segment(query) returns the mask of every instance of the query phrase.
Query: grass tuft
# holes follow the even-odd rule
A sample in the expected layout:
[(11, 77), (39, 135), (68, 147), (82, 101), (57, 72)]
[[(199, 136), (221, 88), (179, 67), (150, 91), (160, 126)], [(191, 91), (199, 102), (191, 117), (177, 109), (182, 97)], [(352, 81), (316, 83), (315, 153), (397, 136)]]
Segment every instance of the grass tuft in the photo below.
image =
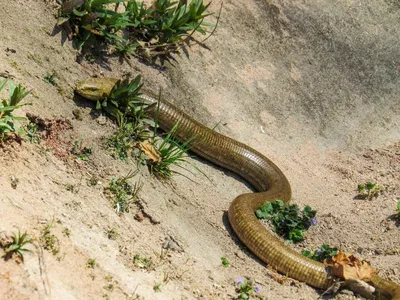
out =
[(357, 196), (358, 198), (372, 200), (372, 198), (374, 198), (378, 197), (383, 189), (383, 186), (377, 184), (372, 182), (367, 182), (364, 184), (358, 184), (357, 188), (359, 195)]
[(177, 122), (163, 139), (154, 139), (149, 143), (144, 143), (140, 144), (140, 148), (146, 157), (145, 161), (151, 173), (161, 178), (170, 179), (175, 172), (171, 168), (171, 166), (177, 166), (185, 169), (182, 165), (182, 163), (186, 162), (187, 153), (190, 149), (191, 143), (194, 139), (190, 139), (183, 143), (178, 142), (175, 137), (176, 132), (179, 124)]
[(73, 143), (72, 151), (71, 151), (73, 155), (75, 155), (76, 158), (83, 161), (88, 161), (90, 156), (94, 153), (93, 148), (83, 147), (82, 145), (82, 141), (75, 140)]
[(59, 240), (55, 235), (51, 233), (51, 229), (53, 228), (54, 224), (54, 220), (52, 221), (47, 223), (43, 230), (42, 229), (41, 235), (39, 239), (44, 249), (45, 249), (49, 251), (54, 255), (58, 254), (60, 250), (60, 244)]
[(27, 246), (25, 245), (32, 243), (32, 240), (26, 232), (21, 235), (20, 229), (19, 231), (18, 229), (18, 233), (12, 233), (13, 238), (13, 242), (5, 249), (6, 254), (6, 258), (10, 258), (13, 254), (15, 254), (20, 258), (23, 263), (24, 260), (24, 253), (32, 251), (24, 247)]
[(76, 0), (65, 2), (59, 14), (58, 25), (63, 25), (70, 37), (74, 39), (75, 45), (78, 49), (89, 48), (97, 43), (113, 46), (115, 52), (123, 57), (130, 55), (136, 56), (149, 61), (154, 61), (158, 58), (170, 60), (173, 53), (180, 53), (181, 49), (189, 45), (194, 31), (206, 35), (208, 27), (215, 26), (205, 22), (205, 18), (210, 15), (207, 11), (210, 3), (205, 5), (202, 0), (193, 0), (188, 4), (184, 1), (156, 0), (150, 5), (134, 0), (95, 0), (89, 1)]
[(127, 181), (132, 178), (136, 175), (138, 171), (130, 172), (125, 176), (117, 178), (113, 178), (106, 189), (110, 193), (109, 197), (117, 213), (129, 212), (131, 205), (136, 202), (138, 194), (143, 187), (143, 183), (139, 181), (133, 185)]

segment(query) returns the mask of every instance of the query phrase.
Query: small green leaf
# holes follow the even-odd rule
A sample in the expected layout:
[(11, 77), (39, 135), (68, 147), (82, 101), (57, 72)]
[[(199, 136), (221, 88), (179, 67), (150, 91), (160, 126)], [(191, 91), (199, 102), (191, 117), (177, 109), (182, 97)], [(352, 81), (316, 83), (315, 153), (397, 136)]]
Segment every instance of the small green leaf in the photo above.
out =
[(308, 258), (312, 258), (313, 256), (311, 251), (307, 250), (303, 250), (302, 253), (302, 255), (308, 257)]
[(88, 14), (88, 12), (84, 10), (85, 11), (78, 11), (78, 10), (74, 8), (73, 11), (74, 15), (79, 16), (77, 17), (82, 17)]
[(60, 26), (69, 21), (69, 17), (59, 17), (56, 24), (58, 26)]
[(372, 190), (375, 186), (375, 184), (371, 182), (367, 182), (366, 187), (367, 190)]
[(0, 84), (0, 91), (3, 89), (8, 80), (9, 79), (4, 79)]

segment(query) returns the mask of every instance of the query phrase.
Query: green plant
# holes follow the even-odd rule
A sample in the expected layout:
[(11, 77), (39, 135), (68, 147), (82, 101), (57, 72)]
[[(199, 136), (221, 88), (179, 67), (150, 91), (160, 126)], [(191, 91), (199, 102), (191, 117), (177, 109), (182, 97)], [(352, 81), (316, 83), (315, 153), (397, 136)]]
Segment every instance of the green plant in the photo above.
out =
[(251, 279), (245, 278), (239, 278), (236, 282), (237, 287), (236, 288), (236, 292), (240, 294), (239, 295), (237, 299), (249, 299), (261, 290), (258, 286), (254, 285), (254, 283)]
[(228, 267), (230, 265), (229, 260), (225, 257), (221, 257), (221, 262), (224, 267)]
[(53, 228), (54, 224), (54, 220), (50, 221), (52, 222), (48, 222), (42, 231), (39, 240), (42, 244), (43, 248), (49, 251), (54, 255), (58, 254), (60, 250), (60, 246), (59, 239), (53, 234), (51, 234), (51, 229)]
[[(29, 103), (23, 104), (19, 104), (23, 98), (27, 96), (30, 92), (23, 88), (20, 84), (16, 85), (10, 80), (9, 87), (9, 97), (8, 102), (6, 99), (2, 99), (0, 103), (0, 144), (8, 136), (14, 133), (19, 131), (19, 127), (17, 127), (16, 122), (17, 121), (25, 120), (25, 118), (13, 116), (13, 111), (21, 107), (26, 105), (30, 105)], [(5, 86), (8, 80), (6, 79), (0, 82), (0, 93)]]
[[(71, 38), (73, 35), (78, 49), (86, 45), (92, 45), (97, 41), (107, 45), (113, 45), (118, 53), (124, 55), (131, 54), (150, 60), (155, 57), (164, 57), (168, 59), (171, 53), (178, 53), (181, 47), (185, 46), (195, 31), (206, 34), (206, 27), (214, 26), (203, 21), (209, 15), (206, 11), (210, 4), (204, 5), (202, 0), (192, 0), (188, 5), (185, 1), (155, 0), (149, 8), (142, 2), (134, 0), (93, 0), (89, 1), (77, 0), (65, 2), (61, 10), (58, 25), (67, 24)], [(123, 9), (119, 9), (122, 2)]]
[(96, 261), (96, 259), (88, 259), (87, 263), (86, 264), (86, 268), (89, 268), (94, 269), (97, 264)]
[(320, 248), (314, 251), (314, 253), (313, 253), (309, 250), (303, 250), (302, 253), (305, 256), (309, 258), (317, 261), (322, 262), (326, 259), (328, 259), (334, 256), (338, 253), (338, 249), (336, 248), (332, 248), (327, 244), (323, 244)]
[(90, 178), (87, 182), (88, 187), (89, 186), (93, 186), (92, 187), (97, 185), (100, 182), (98, 176), (96, 174), (92, 174)]
[(113, 207), (119, 213), (129, 212), (130, 206), (137, 200), (137, 196), (143, 186), (143, 183), (137, 182), (133, 185), (127, 181), (132, 178), (136, 175), (138, 171), (130, 172), (125, 176), (117, 178), (113, 178), (106, 189), (112, 194), (110, 198), (112, 202)]
[(43, 79), (45, 82), (50, 84), (54, 86), (57, 84), (57, 77), (55, 72), (49, 73), (51, 72), (47, 72), (44, 77)]
[(32, 241), (32, 240), (26, 232), (21, 235), (20, 229), (19, 231), (18, 229), (18, 233), (12, 233), (13, 238), (13, 242), (5, 249), (6, 255), (6, 257), (10, 257), (15, 253), (22, 260), (20, 261), (24, 261), (24, 252), (30, 252), (32, 251), (24, 247), (28, 244), (33, 242)]
[[(172, 165), (180, 166), (185, 161), (184, 157), (189, 150), (195, 136), (184, 143), (179, 143), (175, 138), (175, 134), (178, 128), (178, 123), (176, 123), (164, 139), (156, 139), (156, 130), (158, 126), (158, 120), (159, 102), (157, 107), (156, 120), (152, 121), (145, 110), (151, 105), (155, 105), (146, 102), (140, 97), (141, 81), (141, 77), (138, 76), (131, 81), (127, 79), (117, 82), (108, 96), (102, 100), (97, 102), (96, 108), (105, 110), (107, 113), (115, 118), (119, 127), (116, 134), (111, 137), (107, 138), (107, 147), (112, 150), (112, 154), (114, 158), (118, 158), (122, 160), (127, 161), (132, 152), (139, 156), (139, 160), (147, 165), (151, 173), (164, 178), (170, 178), (173, 173), (170, 167)], [(150, 138), (151, 134), (149, 128), (151, 125), (154, 129), (153, 137), (151, 143), (144, 141)], [(140, 156), (133, 148), (138, 145), (144, 156)], [(195, 168), (200, 171), (196, 166)]]
[(72, 154), (76, 156), (79, 160), (86, 161), (90, 158), (88, 157), (93, 154), (93, 150), (92, 148), (82, 147), (82, 141), (77, 141), (76, 139), (73, 143)]
[(109, 283), (103, 287), (105, 289), (111, 292), (114, 291), (114, 284), (113, 283)]
[(72, 193), (78, 193), (79, 191), (79, 187), (77, 185), (73, 184), (66, 184), (64, 185), (66, 189), (66, 190)]
[(143, 141), (149, 138), (151, 134), (148, 126), (154, 126), (154, 121), (147, 115), (146, 110), (149, 104), (140, 98), (141, 81), (141, 77), (137, 76), (132, 81), (125, 79), (116, 83), (111, 91), (109, 96), (102, 100), (97, 102), (96, 109), (102, 109), (117, 120), (118, 130), (110, 137), (106, 139), (106, 145), (111, 151), (112, 156), (126, 162), (137, 142)]
[(151, 270), (155, 268), (155, 264), (151, 258), (144, 257), (137, 254), (133, 257), (133, 261), (136, 266), (142, 269), (149, 270)]
[(266, 202), (261, 208), (256, 211), (256, 216), (261, 219), (267, 219), (272, 223), (276, 232), (280, 235), (292, 242), (298, 242), (304, 240), (304, 232), (308, 230), (309, 227), (316, 224), (316, 211), (312, 210), (310, 206), (306, 206), (300, 215), (299, 207), (295, 204), (291, 205), (285, 205), (283, 201), (279, 200), (277, 200), (270, 202)]
[(108, 239), (112, 240), (116, 240), (119, 234), (117, 229), (116, 228), (112, 228), (108, 227), (105, 231), (106, 234)]
[(65, 227), (62, 232), (66, 237), (70, 237), (71, 233), (71, 232), (69, 228)]
[(161, 287), (166, 285), (169, 281), (170, 280), (169, 278), (169, 274), (167, 273), (165, 274), (164, 274), (162, 282), (157, 283), (153, 286), (153, 290), (156, 292), (161, 292)]
[(39, 128), (37, 124), (32, 122), (28, 122), (25, 127), (25, 130), (26, 136), (31, 143), (40, 143), (41, 141), (41, 136), (39, 132)]
[(152, 121), (145, 116), (138, 116), (138, 117), (129, 122), (126, 118), (114, 134), (110, 137), (106, 138), (106, 143), (107, 147), (111, 152), (111, 154), (114, 158), (119, 159), (124, 161), (128, 161), (128, 159), (132, 154), (137, 143), (145, 140), (150, 137), (150, 130), (147, 128)]
[(360, 198), (367, 199), (371, 200), (374, 196), (375, 197), (379, 196), (380, 193), (383, 188), (383, 186), (375, 184), (376, 183), (370, 182), (368, 182), (364, 184), (358, 184), (357, 188), (359, 193), (358, 197)]
[(118, 125), (121, 126), (126, 120), (131, 123), (132, 119), (140, 117), (144, 111), (142, 106), (148, 106), (140, 97), (141, 93), (140, 90), (142, 86), (141, 81), (141, 76), (139, 75), (132, 80), (129, 80), (129, 77), (122, 80), (117, 81), (114, 86), (109, 95), (102, 100), (97, 102), (96, 109), (100, 110), (101, 109), (116, 119)]
[[(174, 165), (185, 169), (182, 165), (183, 162), (187, 162), (185, 159), (195, 137), (192, 138), (183, 143), (178, 142), (175, 137), (176, 132), (179, 124), (177, 122), (163, 139), (156, 139), (154, 136), (151, 143), (143, 143), (139, 144), (141, 150), (146, 156), (145, 160), (148, 167), (149, 167), (150, 173), (154, 174), (159, 177), (169, 179), (176, 172), (171, 169), (171, 166)], [(196, 166), (195, 168), (200, 171)]]

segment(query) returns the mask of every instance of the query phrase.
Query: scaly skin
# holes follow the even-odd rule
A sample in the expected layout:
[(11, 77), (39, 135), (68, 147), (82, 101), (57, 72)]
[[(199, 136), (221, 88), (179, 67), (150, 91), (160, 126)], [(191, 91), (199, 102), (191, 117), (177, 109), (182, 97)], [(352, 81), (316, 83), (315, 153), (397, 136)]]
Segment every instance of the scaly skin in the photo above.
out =
[[(196, 142), (191, 150), (197, 154), (218, 165), (228, 169), (241, 176), (256, 188), (259, 192), (240, 195), (231, 203), (228, 212), (229, 220), (233, 229), (245, 245), (262, 260), (282, 273), (317, 288), (325, 289), (332, 285), (333, 279), (330, 275), (329, 268), (323, 264), (307, 258), (286, 246), (266, 229), (258, 220), (255, 215), (255, 210), (267, 201), (272, 201), (278, 199), (289, 202), (291, 198), (291, 187), (285, 176), (274, 163), (257, 151), (239, 142), (218, 133), (206, 127), (193, 119), (167, 101), (161, 99), (159, 109), (158, 121), (161, 128), (168, 131), (179, 121), (177, 136), (182, 142), (196, 135)], [(78, 84), (76, 91), (79, 95), (91, 100), (98, 100), (109, 94), (117, 79), (105, 78), (92, 78)], [(375, 275), (371, 283), (377, 288), (385, 298), (400, 300), (400, 286)], [(157, 102), (155, 97), (144, 95), (139, 96), (144, 100), (153, 103)], [(156, 112), (153, 104), (148, 112), (154, 117)]]

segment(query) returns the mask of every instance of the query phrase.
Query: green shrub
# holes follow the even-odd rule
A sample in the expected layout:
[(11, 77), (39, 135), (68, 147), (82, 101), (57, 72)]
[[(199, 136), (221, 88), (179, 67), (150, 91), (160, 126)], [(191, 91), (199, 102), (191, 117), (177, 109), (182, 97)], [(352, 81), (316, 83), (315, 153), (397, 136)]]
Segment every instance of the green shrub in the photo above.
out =
[(306, 206), (300, 215), (299, 207), (296, 204), (292, 205), (285, 205), (282, 200), (271, 201), (266, 202), (261, 208), (256, 211), (256, 216), (261, 219), (268, 219), (273, 225), (276, 233), (293, 242), (298, 242), (304, 240), (304, 232), (308, 230), (309, 227), (316, 224), (316, 211), (312, 210), (310, 206)]
[(209, 15), (206, 11), (210, 4), (204, 5), (203, 0), (193, 0), (187, 5), (184, 1), (156, 0), (149, 8), (142, 2), (134, 0), (94, 0), (88, 1), (72, 0), (65, 3), (61, 10), (58, 25), (69, 24), (71, 33), (75, 32), (74, 39), (79, 49), (88, 44), (99, 41), (105, 44), (111, 44), (118, 53), (136, 55), (149, 60), (158, 57), (168, 57), (173, 53), (178, 53), (195, 31), (206, 34), (206, 27), (213, 26), (203, 21)]
[(314, 260), (321, 262), (322, 262), (326, 259), (328, 259), (334, 256), (338, 253), (338, 249), (336, 248), (332, 248), (328, 245), (327, 244), (323, 244), (320, 248), (314, 251), (314, 253), (310, 252), (312, 251), (306, 250), (302, 251), (302, 254), (307, 257)]

